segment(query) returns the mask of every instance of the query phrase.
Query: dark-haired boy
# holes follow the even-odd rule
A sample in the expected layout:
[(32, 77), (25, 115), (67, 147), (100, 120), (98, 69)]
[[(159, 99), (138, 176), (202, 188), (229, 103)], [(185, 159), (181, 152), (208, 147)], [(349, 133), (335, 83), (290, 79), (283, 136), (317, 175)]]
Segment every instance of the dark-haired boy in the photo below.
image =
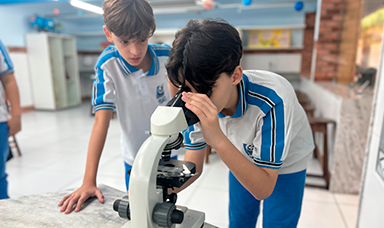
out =
[[(311, 155), (314, 147), (311, 130), (305, 113), (298, 102), (294, 90), (288, 81), (276, 74), (266, 71), (250, 70), (244, 71), (239, 65), (242, 54), (242, 44), (237, 30), (223, 20), (204, 19), (206, 20), (191, 20), (186, 27), (180, 30), (176, 35), (166, 68), (170, 81), (174, 86), (170, 86), (171, 94), (175, 93), (176, 87), (188, 87), (193, 92), (183, 93), (183, 99), (186, 103), (186, 107), (195, 113), (201, 121), (184, 131), (186, 151), (185, 160), (193, 162), (197, 165), (197, 170), (201, 175), (206, 145), (210, 144), (230, 170), (229, 179), (230, 200), (229, 207), (230, 227), (255, 227), (259, 210), (260, 200), (264, 200), (263, 209), (263, 227), (296, 227), (300, 216), (305, 181), (307, 162)], [(211, 98), (204, 94), (212, 88)]]
[[(103, 6), (105, 26), (102, 27), (109, 42), (114, 42), (115, 46), (110, 46), (101, 54), (95, 68), (96, 76), (93, 87), (92, 103), (95, 113), (95, 120), (89, 144), (85, 172), (82, 186), (74, 192), (64, 197), (59, 204), (61, 212), (69, 213), (76, 203), (75, 213), (79, 211), (83, 203), (90, 197), (96, 196), (100, 202), (104, 202), (102, 193), (96, 186), (96, 177), (99, 162), (113, 110), (117, 111), (122, 131), (121, 145), (126, 171), (131, 169), (135, 157), (141, 145), (149, 136), (144, 132), (150, 129), (150, 116), (158, 105), (165, 105), (170, 98), (167, 83), (165, 65), (171, 47), (158, 45), (148, 45), (148, 40), (154, 32), (156, 27), (152, 9), (147, 0), (105, 0)], [(129, 186), (129, 175), (125, 175), (127, 191)]]

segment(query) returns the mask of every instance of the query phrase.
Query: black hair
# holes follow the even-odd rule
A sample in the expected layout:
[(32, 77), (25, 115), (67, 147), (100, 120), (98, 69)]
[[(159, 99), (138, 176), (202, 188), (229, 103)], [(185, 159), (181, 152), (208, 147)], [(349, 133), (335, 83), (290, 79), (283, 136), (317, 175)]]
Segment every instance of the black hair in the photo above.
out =
[(200, 93), (205, 93), (212, 88), (221, 73), (227, 73), (229, 76), (232, 75), (235, 69), (240, 63), (240, 59), (242, 55), (242, 43), (238, 31), (223, 19), (205, 19), (201, 20), (190, 20), (187, 25), (176, 33), (172, 48), (169, 55), (169, 60), (166, 66), (168, 76), (172, 84), (178, 87), (185, 86), (185, 81), (187, 81)]

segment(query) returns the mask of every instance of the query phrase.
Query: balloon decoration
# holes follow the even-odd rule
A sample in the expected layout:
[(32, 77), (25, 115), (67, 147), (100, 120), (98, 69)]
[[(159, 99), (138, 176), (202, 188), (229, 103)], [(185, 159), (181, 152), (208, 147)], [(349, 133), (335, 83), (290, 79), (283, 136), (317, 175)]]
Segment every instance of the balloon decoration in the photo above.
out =
[(80, 16), (84, 15), (83, 14), (83, 11), (79, 10), (78, 12), (77, 10), (77, 15)]
[(252, 0), (243, 0), (243, 5), (248, 6), (252, 3)]
[(43, 28), (44, 19), (41, 17), (36, 15), (29, 17), (29, 23), (31, 27), (37, 30), (39, 30), (39, 28)]
[(54, 14), (57, 15), (60, 13), (59, 9), (55, 8), (53, 11)]
[(34, 15), (29, 18), (29, 23), (31, 27), (38, 31), (54, 31), (56, 26), (56, 23), (51, 19), (47, 19), (37, 15)]
[(300, 1), (299, 1), (295, 3), (294, 7), (296, 11), (301, 11), (303, 9), (304, 5), (304, 3)]
[(210, 10), (214, 8), (215, 8), (215, 4), (214, 0), (202, 0), (203, 5), (204, 9), (209, 10)]

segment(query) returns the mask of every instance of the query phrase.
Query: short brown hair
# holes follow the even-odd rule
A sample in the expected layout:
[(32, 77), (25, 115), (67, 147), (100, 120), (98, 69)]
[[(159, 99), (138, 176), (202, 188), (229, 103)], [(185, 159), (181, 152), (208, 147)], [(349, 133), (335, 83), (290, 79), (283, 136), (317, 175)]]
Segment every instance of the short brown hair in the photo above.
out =
[(105, 0), (103, 4), (103, 12), (104, 10), (103, 18), (107, 28), (114, 34), (119, 37), (130, 39), (136, 38), (141, 39), (147, 38), (153, 35), (156, 28), (156, 26), (152, 8), (147, 0)]

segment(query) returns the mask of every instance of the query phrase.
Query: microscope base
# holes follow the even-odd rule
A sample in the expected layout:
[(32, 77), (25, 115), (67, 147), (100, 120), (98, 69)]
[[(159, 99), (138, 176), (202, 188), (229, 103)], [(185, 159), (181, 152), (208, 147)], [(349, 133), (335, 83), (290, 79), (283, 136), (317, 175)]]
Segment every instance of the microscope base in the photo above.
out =
[(179, 206), (176, 208), (184, 212), (184, 220), (182, 224), (176, 224), (176, 228), (202, 228), (205, 220), (205, 213), (189, 209), (185, 207)]
[[(193, 210), (191, 210), (185, 207), (179, 206), (176, 208), (184, 212), (184, 220), (182, 224), (177, 224), (172, 226), (172, 228), (199, 228), (203, 227), (205, 219), (205, 213)], [(133, 228), (131, 225), (131, 221), (129, 221), (121, 228)], [(155, 225), (156, 228), (160, 226)]]

